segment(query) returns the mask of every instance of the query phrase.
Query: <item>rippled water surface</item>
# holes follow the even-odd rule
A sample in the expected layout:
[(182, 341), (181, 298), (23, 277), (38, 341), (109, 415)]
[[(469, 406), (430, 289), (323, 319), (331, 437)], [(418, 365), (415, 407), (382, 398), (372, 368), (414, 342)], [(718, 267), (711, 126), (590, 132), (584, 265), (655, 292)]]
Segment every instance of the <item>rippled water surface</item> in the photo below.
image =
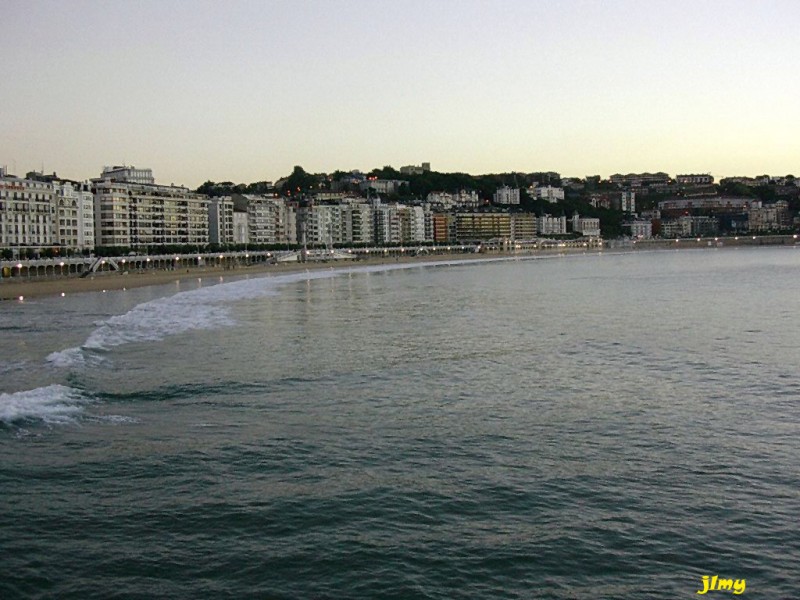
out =
[(746, 580), (746, 597), (800, 598), (800, 326), (800, 250), (780, 248), (581, 255), (454, 265), (392, 266), (176, 285), (0, 305), (0, 598), (152, 598), (156, 597), (353, 598), (696, 598), (703, 575)]

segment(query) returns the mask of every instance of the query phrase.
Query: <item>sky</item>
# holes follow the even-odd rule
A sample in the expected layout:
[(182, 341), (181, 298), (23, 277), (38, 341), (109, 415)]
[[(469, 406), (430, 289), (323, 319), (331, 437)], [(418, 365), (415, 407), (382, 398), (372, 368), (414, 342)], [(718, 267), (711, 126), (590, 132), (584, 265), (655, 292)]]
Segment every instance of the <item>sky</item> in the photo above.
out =
[(298, 165), (311, 173), (430, 163), (434, 171), (472, 173), (555, 171), (577, 177), (635, 172), (710, 173), (716, 176), (800, 174), (800, 83), (796, 60), (800, 46), (800, 3), (795, 0), (252, 0), (105, 0), (1, 0), (0, 163), (17, 175), (35, 169), (77, 180), (99, 176), (103, 166), (125, 164), (152, 168), (157, 182), (196, 187), (206, 180), (244, 182), (279, 179)]

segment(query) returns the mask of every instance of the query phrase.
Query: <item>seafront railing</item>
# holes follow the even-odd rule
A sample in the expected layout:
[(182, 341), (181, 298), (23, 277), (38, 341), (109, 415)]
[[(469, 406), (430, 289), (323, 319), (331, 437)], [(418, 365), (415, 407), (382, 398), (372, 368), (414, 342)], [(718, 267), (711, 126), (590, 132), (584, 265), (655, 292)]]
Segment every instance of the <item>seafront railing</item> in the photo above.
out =
[(230, 252), (150, 255), (133, 254), (121, 257), (101, 257), (97, 256), (9, 260), (0, 261), (0, 282), (23, 279), (47, 279), (67, 277), (84, 277), (95, 273), (100, 274), (112, 272), (138, 272), (188, 269), (201, 267), (212, 268), (231, 268), (275, 261), (286, 252), (251, 251)]
[(188, 270), (200, 268), (232, 269), (259, 264), (273, 264), (289, 262), (321, 262), (351, 260), (356, 261), (457, 254), (526, 252), (540, 250), (557, 250), (567, 247), (603, 246), (599, 238), (589, 243), (583, 240), (557, 240), (537, 238), (530, 240), (513, 241), (504, 239), (433, 245), (408, 244), (386, 247), (380, 246), (349, 248), (272, 251), (225, 251), (217, 252), (150, 255), (131, 254), (124, 256), (106, 257), (98, 256), (7, 260), (0, 261), (0, 285), (5, 281), (56, 279), (67, 277), (83, 277), (113, 273), (176, 270)]

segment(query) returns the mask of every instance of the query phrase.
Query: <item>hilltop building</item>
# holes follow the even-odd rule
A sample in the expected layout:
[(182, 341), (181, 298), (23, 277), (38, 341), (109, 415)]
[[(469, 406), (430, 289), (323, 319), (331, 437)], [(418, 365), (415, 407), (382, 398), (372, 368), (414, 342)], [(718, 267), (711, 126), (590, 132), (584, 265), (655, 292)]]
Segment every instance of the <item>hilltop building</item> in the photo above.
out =
[(419, 166), (404, 166), (400, 168), (400, 173), (406, 175), (420, 175), (431, 170), (430, 163), (428, 162), (424, 162)]
[(552, 203), (557, 203), (564, 200), (565, 194), (563, 188), (555, 187), (547, 185), (548, 186), (538, 186), (531, 189), (529, 193), (536, 199), (542, 199)]
[(709, 174), (688, 174), (686, 175), (677, 175), (676, 178), (677, 183), (685, 185), (709, 185), (714, 183), (714, 177)]
[(512, 188), (508, 186), (502, 186), (495, 191), (493, 199), (494, 204), (503, 205), (520, 205), (520, 193), (519, 188)]

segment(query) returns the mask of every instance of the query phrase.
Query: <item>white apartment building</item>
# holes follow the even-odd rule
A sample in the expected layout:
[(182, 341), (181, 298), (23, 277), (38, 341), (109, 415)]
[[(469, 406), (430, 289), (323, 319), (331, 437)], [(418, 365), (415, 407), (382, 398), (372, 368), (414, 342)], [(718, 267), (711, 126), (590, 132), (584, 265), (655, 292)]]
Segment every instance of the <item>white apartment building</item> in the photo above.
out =
[(493, 197), (494, 204), (511, 205), (520, 205), (520, 192), (519, 188), (512, 188), (508, 186), (504, 186), (497, 189)]
[(580, 217), (576, 211), (571, 220), (572, 228), (573, 232), (578, 233), (587, 237), (600, 237), (600, 222), (599, 218)]
[(430, 192), (426, 198), (427, 203), (441, 209), (446, 210), (454, 208), (462, 208), (470, 210), (477, 209), (481, 204), (480, 199), (476, 191), (472, 190), (461, 190), (457, 193), (437, 192)]
[(247, 203), (247, 221), (248, 241), (244, 243), (263, 244), (296, 244), (298, 239), (297, 232), (297, 213), (295, 205), (282, 198), (252, 195), (243, 195)]
[(426, 235), (426, 219), (424, 209), (420, 206), (408, 206), (400, 204), (382, 204), (375, 207), (375, 222), (374, 238), (377, 243), (411, 244), (425, 241), (429, 239)]
[(57, 225), (55, 232), (57, 243), (65, 247), (79, 250), (95, 248), (94, 196), (91, 191), (89, 183), (55, 182), (54, 187), (57, 205)]
[(307, 244), (320, 244), (329, 245), (345, 243), (346, 227), (343, 227), (344, 221), (345, 205), (312, 205), (301, 210), (302, 219), (301, 226), (305, 234), (305, 240)]
[(152, 169), (138, 169), (133, 166), (104, 166), (100, 179), (108, 179), (112, 181), (150, 185), (154, 185), (155, 181), (153, 176)]
[(636, 211), (635, 205), (635, 201), (636, 193), (633, 191), (622, 191), (620, 197), (620, 208), (623, 212), (632, 213)]
[(535, 187), (533, 190), (535, 198), (545, 200), (551, 203), (557, 203), (564, 200), (565, 196), (563, 188), (561, 188), (550, 186), (543, 186), (539, 187)]
[(98, 246), (149, 246), (166, 244), (175, 245), (189, 244), (204, 245), (209, 241), (208, 234), (209, 230), (208, 197), (195, 193), (184, 187), (138, 183), (108, 178), (92, 179), (95, 198), (95, 222), (96, 242)]
[(567, 221), (566, 216), (557, 217), (553, 217), (549, 215), (544, 215), (537, 218), (537, 233), (541, 235), (563, 235), (567, 233), (566, 226)]
[(370, 244), (374, 242), (374, 224), (373, 209), (369, 204), (362, 202), (354, 202), (343, 206), (343, 236), (345, 243)]
[(56, 195), (54, 183), (25, 179), (8, 175), (3, 168), (0, 172), (0, 246), (5, 247), (16, 246), (44, 247), (57, 244), (56, 229), (57, 216), (56, 209)]
[(625, 227), (630, 228), (631, 237), (637, 239), (648, 239), (652, 238), (652, 222), (649, 220), (636, 220), (624, 225)]
[(709, 174), (686, 174), (684, 175), (677, 175), (676, 178), (677, 183), (687, 185), (708, 185), (714, 183), (714, 177)]
[(426, 241), (425, 215), (424, 210), (421, 206), (406, 206), (401, 209), (401, 239), (402, 243), (407, 243), (422, 242)]
[(790, 226), (791, 222), (788, 202), (782, 200), (769, 204), (765, 204), (759, 207), (751, 207), (748, 212), (748, 230), (754, 232), (760, 232), (783, 229)]

